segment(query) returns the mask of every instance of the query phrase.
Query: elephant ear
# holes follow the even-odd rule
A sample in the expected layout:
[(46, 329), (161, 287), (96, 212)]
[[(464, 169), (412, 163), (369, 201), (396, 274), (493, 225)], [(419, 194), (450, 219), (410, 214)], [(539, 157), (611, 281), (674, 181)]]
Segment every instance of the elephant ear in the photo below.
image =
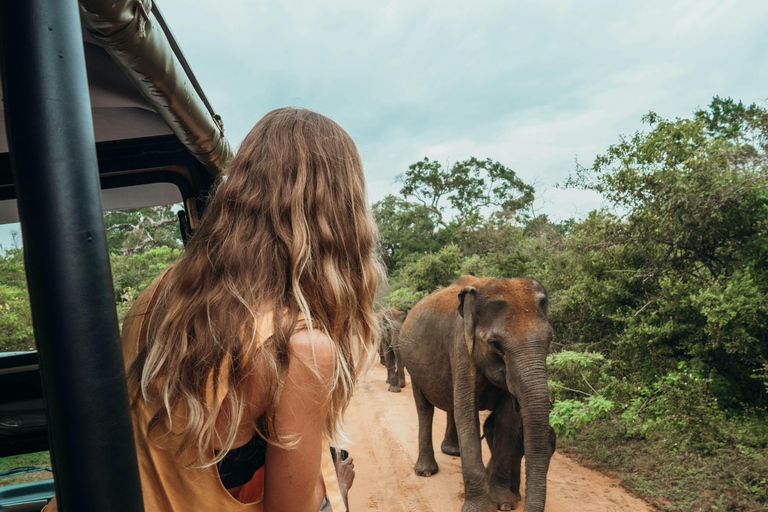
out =
[(467, 286), (460, 291), (459, 296), (459, 305), (458, 309), (459, 313), (464, 320), (464, 337), (467, 348), (470, 355), (473, 353), (476, 309), (477, 289), (471, 286)]

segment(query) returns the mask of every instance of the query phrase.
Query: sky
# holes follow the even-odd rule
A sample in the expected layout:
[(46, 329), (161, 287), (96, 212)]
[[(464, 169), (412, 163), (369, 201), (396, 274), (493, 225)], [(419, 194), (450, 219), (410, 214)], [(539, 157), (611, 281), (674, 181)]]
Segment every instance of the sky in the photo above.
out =
[(587, 166), (622, 135), (645, 129), (640, 118), (651, 109), (666, 118), (686, 117), (717, 95), (768, 106), (768, 2), (761, 0), (536, 1), (490, 0), (457, 1), (287, 0), (278, 2), (258, 0), (156, 0), (162, 12), (215, 111), (223, 117), (227, 138), (236, 147), (259, 118), (276, 107), (295, 105), (317, 110), (340, 123), (355, 139), (364, 161), (370, 202), (400, 192), (397, 178), (413, 163), (425, 157), (447, 164), (473, 157), (500, 161), (538, 189), (535, 207), (555, 221), (582, 216), (602, 203), (595, 193), (555, 188), (574, 170), (576, 161)]
[(622, 135), (644, 129), (640, 118), (651, 109), (666, 118), (686, 117), (699, 107), (706, 107), (715, 95), (768, 105), (768, 2), (727, 0), (601, 1), (540, 0), (533, 2), (484, 0), (392, 1), (301, 0), (274, 2), (247, 0), (158, 0), (158, 4), (215, 110), (223, 117), (227, 137), (236, 147), (259, 117), (274, 108), (293, 104), (319, 111), (340, 123), (354, 137), (363, 158), (371, 203), (400, 191), (396, 180), (411, 164), (425, 157), (448, 164), (474, 156), (498, 160), (537, 188), (537, 208), (554, 220), (579, 217), (602, 204), (597, 194), (554, 188), (580, 163), (587, 166)]

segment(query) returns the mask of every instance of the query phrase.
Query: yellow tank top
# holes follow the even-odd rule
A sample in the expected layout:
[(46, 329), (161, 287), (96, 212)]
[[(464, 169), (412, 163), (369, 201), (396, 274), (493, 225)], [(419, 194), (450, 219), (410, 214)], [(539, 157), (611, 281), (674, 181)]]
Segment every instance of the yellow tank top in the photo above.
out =
[[(146, 436), (146, 426), (151, 416), (140, 398), (131, 410), (145, 512), (188, 512), (194, 510), (228, 512), (263, 512), (263, 494), (250, 503), (241, 503), (223, 486), (216, 464), (205, 468), (194, 467), (198, 462), (196, 446), (192, 442), (178, 457), (175, 450), (160, 447)], [(140, 342), (146, 335), (146, 324), (157, 296), (158, 288), (166, 274), (167, 269), (140, 295), (125, 317), (121, 337), (123, 356), (126, 371), (137, 356)], [(321, 468), (326, 487), (326, 493), (334, 512), (343, 512), (345, 508), (339, 489), (334, 466), (328, 444), (324, 442), (322, 447)], [(263, 342), (273, 334), (271, 316), (265, 315), (259, 323), (258, 339)], [(218, 400), (226, 394), (226, 379), (221, 379), (218, 396), (212, 399)], [(57, 512), (55, 497), (42, 512)], [(213, 445), (210, 449), (213, 456)]]

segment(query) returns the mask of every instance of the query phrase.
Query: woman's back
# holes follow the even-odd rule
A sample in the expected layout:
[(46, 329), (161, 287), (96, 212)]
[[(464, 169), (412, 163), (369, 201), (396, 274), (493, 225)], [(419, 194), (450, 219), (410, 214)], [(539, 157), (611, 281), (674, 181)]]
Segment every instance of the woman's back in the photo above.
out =
[[(181, 453), (169, 446), (164, 446), (161, 433), (157, 432), (147, 435), (145, 429), (151, 416), (140, 396), (132, 408), (133, 422), (145, 510), (176, 512), (195, 510), (206, 510), (226, 512), (259, 512), (263, 510), (262, 500), (247, 504), (241, 503), (222, 485), (216, 464), (199, 468), (197, 448), (189, 443)], [(127, 370), (135, 359), (146, 334), (147, 319), (151, 313), (158, 286), (162, 286), (164, 272), (141, 294), (125, 317), (121, 338), (125, 365)], [(221, 387), (218, 399), (220, 400), (225, 387)], [(209, 456), (213, 457), (213, 445)], [(222, 380), (226, 387), (226, 379)]]
[[(328, 487), (336, 485), (326, 441), (340, 438), (343, 414), (366, 356), (375, 353), (373, 303), (381, 267), (375, 257), (377, 230), (366, 200), (362, 164), (353, 140), (339, 125), (324, 116), (303, 109), (287, 108), (271, 111), (254, 126), (241, 145), (224, 179), (220, 177), (200, 222), (174, 266), (143, 293), (125, 319), (122, 338), (142, 480), (148, 510), (196, 510), (236, 510), (258, 510), (259, 505), (240, 505), (220, 481), (216, 465), (233, 450), (259, 435), (268, 440), (264, 470), (264, 509), (269, 511), (316, 512)], [(330, 476), (320, 479), (321, 468)]]

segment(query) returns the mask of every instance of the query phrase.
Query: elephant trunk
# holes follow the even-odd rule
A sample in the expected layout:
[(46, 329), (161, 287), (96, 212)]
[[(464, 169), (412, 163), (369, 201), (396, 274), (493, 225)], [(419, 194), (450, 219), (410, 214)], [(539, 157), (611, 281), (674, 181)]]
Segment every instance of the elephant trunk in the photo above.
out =
[[(524, 512), (544, 512), (547, 483), (547, 475), (550, 457), (549, 450), (549, 414), (550, 406), (546, 370), (546, 353), (538, 354), (534, 357), (528, 353), (520, 358), (513, 358), (516, 362), (526, 361), (513, 370), (509, 368), (507, 372), (509, 389), (517, 398), (520, 404), (523, 426), (526, 483)], [(510, 378), (513, 374), (519, 378)]]

